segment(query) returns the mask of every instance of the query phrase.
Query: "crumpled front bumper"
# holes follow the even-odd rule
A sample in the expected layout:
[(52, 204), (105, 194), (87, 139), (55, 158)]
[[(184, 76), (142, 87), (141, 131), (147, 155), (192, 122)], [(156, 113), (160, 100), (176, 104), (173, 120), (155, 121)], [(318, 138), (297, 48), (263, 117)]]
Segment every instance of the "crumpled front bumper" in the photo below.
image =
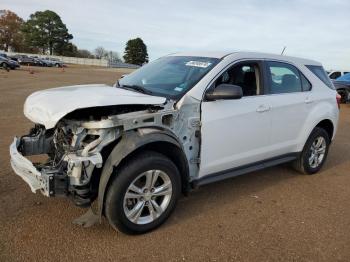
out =
[(53, 192), (50, 193), (50, 187), (52, 187), (54, 177), (51, 175), (43, 174), (35, 168), (31, 161), (26, 158), (18, 151), (18, 147), (20, 143), (20, 138), (15, 137), (13, 142), (10, 146), (11, 165), (15, 173), (23, 179), (30, 187), (32, 192), (35, 194), (38, 189), (46, 196), (50, 196)]

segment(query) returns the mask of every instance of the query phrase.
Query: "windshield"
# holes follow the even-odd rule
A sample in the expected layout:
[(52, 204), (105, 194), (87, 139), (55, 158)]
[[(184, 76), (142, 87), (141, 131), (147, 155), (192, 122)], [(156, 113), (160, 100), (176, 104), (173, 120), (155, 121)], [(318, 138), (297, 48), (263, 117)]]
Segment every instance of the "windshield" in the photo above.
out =
[(220, 61), (216, 58), (201, 57), (181, 56), (168, 56), (156, 60), (149, 64), (145, 65), (139, 69), (119, 80), (119, 86), (122, 87), (134, 89), (141, 92), (142, 91), (149, 94), (161, 96), (172, 99), (178, 99), (182, 96), (189, 90)]
[(348, 73), (342, 76), (337, 78), (336, 80), (339, 81), (350, 81), (350, 73)]

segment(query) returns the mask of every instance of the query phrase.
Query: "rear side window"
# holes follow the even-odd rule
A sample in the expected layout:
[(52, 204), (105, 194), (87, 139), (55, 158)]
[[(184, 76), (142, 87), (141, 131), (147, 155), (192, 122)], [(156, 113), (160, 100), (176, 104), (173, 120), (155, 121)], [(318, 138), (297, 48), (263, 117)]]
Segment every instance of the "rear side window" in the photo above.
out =
[(330, 79), (326, 73), (323, 67), (321, 66), (310, 65), (306, 65), (307, 68), (314, 74), (326, 85), (330, 88), (333, 89), (335, 89)]
[(303, 90), (302, 87), (301, 75), (298, 69), (291, 65), (279, 62), (267, 62), (267, 66), (269, 77), (269, 88), (270, 94), (290, 93), (295, 92), (300, 92)]
[(341, 76), (341, 72), (337, 71), (332, 73), (329, 75), (330, 80), (331, 79), (335, 79)]

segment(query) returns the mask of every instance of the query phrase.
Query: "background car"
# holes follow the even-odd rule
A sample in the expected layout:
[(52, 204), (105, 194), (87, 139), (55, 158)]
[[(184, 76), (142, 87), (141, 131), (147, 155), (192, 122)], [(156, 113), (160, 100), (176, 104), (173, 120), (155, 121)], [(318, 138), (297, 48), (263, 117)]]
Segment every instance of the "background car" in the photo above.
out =
[(9, 68), (13, 70), (19, 67), (20, 67), (18, 63), (19, 62), (14, 61), (3, 56), (0, 56), (0, 67), (5, 68), (5, 69)]
[(350, 100), (350, 73), (347, 73), (340, 77), (339, 77), (335, 80), (333, 80), (333, 83), (337, 91), (341, 96), (341, 102), (344, 103), (348, 103)]
[(41, 58), (41, 59), (45, 64), (46, 65), (44, 66), (51, 67), (55, 66), (54, 62), (46, 58)]
[(4, 53), (0, 53), (0, 56), (3, 57), (8, 58), (6, 59), (12, 60), (17, 62), (17, 58), (16, 58), (12, 56), (8, 56), (8, 55)]
[(29, 57), (26, 55), (14, 55), (13, 57), (17, 59), (18, 63), (24, 65), (33, 65), (31, 66), (35, 65), (35, 63), (34, 59)]
[(60, 60), (59, 59), (46, 57), (45, 60), (51, 63), (53, 65), (51, 66), (59, 67), (63, 67), (65, 66), (63, 62)]
[(30, 59), (31, 57), (34, 61), (34, 65), (37, 66), (45, 66), (45, 64), (39, 57), (35, 56), (31, 56)]
[(51, 61), (44, 58), (42, 58), (37, 56), (33, 56), (30, 58), (33, 58), (36, 66), (49, 67), (55, 66), (53, 65), (55, 64)]
[(339, 77), (344, 76), (342, 75), (346, 74), (350, 72), (350, 70), (330, 70), (332, 71), (327, 71), (327, 73), (330, 79), (337, 79)]
[(7, 58), (8, 58), (14, 61), (18, 62), (18, 59), (17, 58), (13, 56), (8, 56), (7, 54)]

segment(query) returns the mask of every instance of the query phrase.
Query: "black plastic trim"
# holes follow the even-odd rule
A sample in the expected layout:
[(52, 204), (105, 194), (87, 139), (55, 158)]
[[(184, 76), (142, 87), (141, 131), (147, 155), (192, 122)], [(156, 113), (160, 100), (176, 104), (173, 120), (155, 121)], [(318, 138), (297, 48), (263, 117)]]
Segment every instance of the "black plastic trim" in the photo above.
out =
[(192, 182), (194, 187), (196, 187), (212, 183), (223, 180), (241, 175), (252, 172), (267, 168), (273, 166), (292, 161), (298, 157), (300, 153), (292, 153), (284, 155), (265, 160), (235, 168), (211, 174), (199, 179)]

